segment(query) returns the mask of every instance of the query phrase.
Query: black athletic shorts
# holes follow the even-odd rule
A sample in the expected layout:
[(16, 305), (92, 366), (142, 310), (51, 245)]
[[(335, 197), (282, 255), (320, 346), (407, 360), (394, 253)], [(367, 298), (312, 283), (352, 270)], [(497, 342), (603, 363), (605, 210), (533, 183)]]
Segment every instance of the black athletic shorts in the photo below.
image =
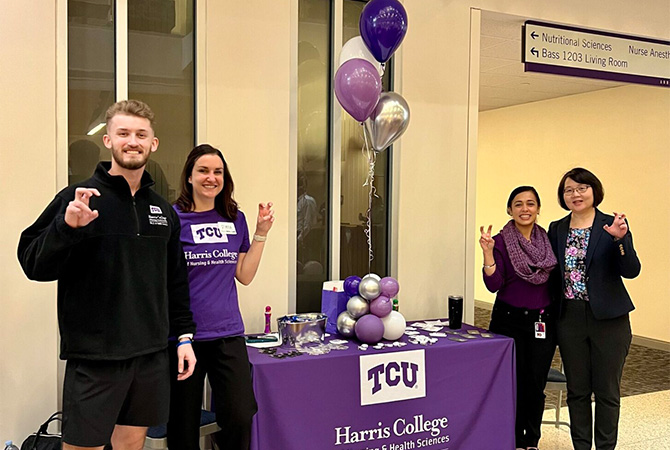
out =
[(167, 350), (120, 361), (103, 361), (72, 359), (67, 361), (63, 392), (63, 441), (71, 445), (89, 447), (105, 445), (110, 442), (115, 425), (145, 426), (149, 427), (166, 423), (169, 415), (170, 382), (169, 377), (169, 360)]

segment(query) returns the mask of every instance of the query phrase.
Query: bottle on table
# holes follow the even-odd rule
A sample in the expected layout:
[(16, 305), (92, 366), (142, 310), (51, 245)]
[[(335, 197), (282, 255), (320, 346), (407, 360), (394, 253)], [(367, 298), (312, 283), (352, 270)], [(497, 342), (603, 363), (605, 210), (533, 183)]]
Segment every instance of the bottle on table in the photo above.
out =
[(463, 307), (463, 296), (449, 296), (448, 304), (449, 322), (449, 329), (460, 329), (462, 325)]
[(267, 305), (265, 309), (265, 324), (264, 333), (269, 334), (267, 333), (271, 333), (271, 306)]
[(13, 441), (9, 440), (10, 441), (6, 441), (5, 444), (6, 445), (5, 450), (19, 450), (19, 448), (17, 446), (13, 444)]
[(392, 304), (392, 309), (395, 311), (399, 311), (398, 299), (393, 299)]

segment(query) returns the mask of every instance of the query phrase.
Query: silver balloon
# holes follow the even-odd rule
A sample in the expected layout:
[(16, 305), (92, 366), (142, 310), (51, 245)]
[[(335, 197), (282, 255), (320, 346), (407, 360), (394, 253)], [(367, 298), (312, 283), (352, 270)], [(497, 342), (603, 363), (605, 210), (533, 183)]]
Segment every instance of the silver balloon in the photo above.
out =
[(337, 329), (340, 334), (345, 337), (351, 337), (355, 335), (355, 325), (357, 320), (350, 315), (347, 311), (342, 311), (344, 312), (340, 313), (337, 319)]
[(378, 103), (370, 117), (365, 122), (365, 126), (371, 139), (371, 144), (374, 150), (380, 152), (389, 146), (403, 134), (409, 124), (410, 116), (410, 111), (407, 103), (403, 97), (396, 93), (392, 92), (382, 92)]
[(363, 277), (359, 285), (359, 292), (360, 296), (369, 301), (376, 299), (381, 293), (381, 289), (379, 281), (371, 275), (367, 275)]
[(363, 298), (359, 296), (353, 296), (348, 300), (347, 305), (347, 311), (355, 320), (362, 316), (369, 312), (369, 303)]

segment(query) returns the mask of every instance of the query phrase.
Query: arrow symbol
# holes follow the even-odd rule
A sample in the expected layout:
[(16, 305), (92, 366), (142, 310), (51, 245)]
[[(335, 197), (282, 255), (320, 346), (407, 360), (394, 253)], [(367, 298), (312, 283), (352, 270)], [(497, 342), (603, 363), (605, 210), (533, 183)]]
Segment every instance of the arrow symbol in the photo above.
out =
[(534, 39), (536, 39), (539, 35), (534, 31), (532, 31), (530, 36)]
[(534, 56), (539, 57), (539, 52), (534, 46), (531, 50), (531, 54), (536, 55)]

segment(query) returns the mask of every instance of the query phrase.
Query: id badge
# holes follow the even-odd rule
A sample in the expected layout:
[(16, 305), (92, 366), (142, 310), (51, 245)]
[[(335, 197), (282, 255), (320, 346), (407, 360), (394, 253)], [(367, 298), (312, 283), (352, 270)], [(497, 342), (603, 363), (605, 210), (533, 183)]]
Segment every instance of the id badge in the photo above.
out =
[(535, 322), (534, 326), (535, 332), (535, 338), (540, 339), (545, 339), (546, 337), (546, 326), (544, 322), (540, 321), (536, 322)]

